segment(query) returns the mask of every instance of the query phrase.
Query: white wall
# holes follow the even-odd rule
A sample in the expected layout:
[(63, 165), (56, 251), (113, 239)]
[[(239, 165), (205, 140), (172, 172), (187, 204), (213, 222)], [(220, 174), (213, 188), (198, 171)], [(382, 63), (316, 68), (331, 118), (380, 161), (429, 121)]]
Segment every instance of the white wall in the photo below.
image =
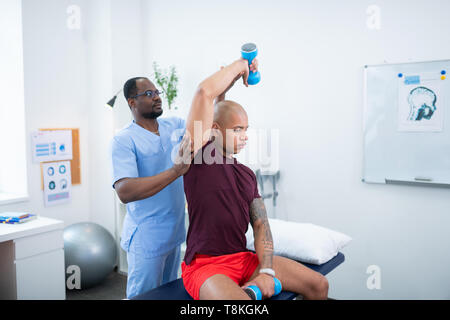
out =
[[(369, 185), (361, 182), (362, 166), (362, 67), (367, 64), (373, 64), (445, 59), (450, 59), (450, 44), (447, 40), (450, 24), (447, 14), (450, 10), (450, 1), (280, 1), (276, 4), (272, 1), (203, 1), (189, 2), (180, 1), (148, 1), (143, 4), (146, 11), (146, 41), (149, 45), (146, 67), (155, 60), (164, 66), (177, 65), (180, 75), (179, 113), (186, 115), (196, 86), (204, 78), (219, 68), (221, 63), (227, 63), (239, 57), (239, 47), (246, 42), (254, 42), (259, 46), (262, 83), (248, 89), (237, 83), (228, 96), (242, 104), (248, 111), (251, 127), (280, 129), (280, 169), (278, 217), (295, 221), (311, 222), (343, 232), (353, 237), (353, 241), (344, 251), (347, 261), (330, 275), (330, 297), (364, 299), (450, 299), (450, 276), (447, 271), (450, 247), (450, 198), (448, 189), (386, 185)], [(368, 6), (374, 4), (381, 9), (381, 30), (371, 30), (366, 25)], [(366, 271), (371, 264), (381, 268), (381, 290), (369, 290), (365, 284), (369, 276)], [(267, 200), (266, 205), (271, 212), (271, 202)]]
[[(144, 66), (143, 67), (144, 46), (142, 40), (140, 0), (127, 1), (115, 0), (99, 0), (90, 2), (85, 11), (87, 23), (85, 30), (90, 49), (89, 64), (89, 94), (90, 98), (89, 119), (89, 143), (90, 149), (89, 156), (90, 184), (93, 191), (90, 195), (90, 204), (91, 220), (104, 226), (119, 239), (125, 210), (116, 201), (116, 197), (111, 185), (112, 181), (110, 154), (110, 141), (115, 132), (131, 121), (131, 113), (121, 91), (118, 95), (113, 109), (106, 106), (106, 102), (118, 91), (122, 88), (125, 81), (134, 76), (143, 74)], [(119, 257), (120, 263), (120, 270), (126, 272), (126, 257), (122, 249)]]

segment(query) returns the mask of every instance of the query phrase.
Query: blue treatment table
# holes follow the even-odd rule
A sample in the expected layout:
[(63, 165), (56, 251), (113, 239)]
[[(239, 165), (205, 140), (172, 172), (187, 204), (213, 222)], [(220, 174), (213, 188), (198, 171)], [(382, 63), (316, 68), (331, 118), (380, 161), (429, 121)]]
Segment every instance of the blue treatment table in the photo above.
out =
[[(132, 300), (192, 300), (191, 296), (187, 292), (184, 287), (183, 282), (181, 278), (175, 280), (165, 284), (159, 287), (137, 296), (133, 297)], [(342, 253), (338, 253), (336, 256), (327, 262), (321, 265), (316, 265), (304, 263), (301, 262), (302, 264), (323, 275), (326, 275), (342, 263), (345, 261), (345, 257)], [(286, 291), (282, 291), (279, 295), (272, 297), (271, 300), (291, 300), (295, 298), (298, 294), (292, 292)]]

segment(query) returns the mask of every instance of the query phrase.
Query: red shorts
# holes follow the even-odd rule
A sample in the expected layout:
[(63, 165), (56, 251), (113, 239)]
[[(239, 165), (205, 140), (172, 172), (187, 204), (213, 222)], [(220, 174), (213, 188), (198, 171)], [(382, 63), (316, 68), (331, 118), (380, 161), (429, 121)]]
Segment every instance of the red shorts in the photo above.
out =
[(223, 274), (229, 277), (240, 286), (246, 283), (250, 278), (259, 264), (258, 256), (252, 252), (239, 252), (239, 253), (217, 256), (204, 255), (200, 254), (196, 254), (190, 264), (187, 266), (183, 260), (181, 267), (183, 282), (186, 290), (194, 300), (199, 300), (199, 296), (200, 288), (206, 279), (216, 274)]

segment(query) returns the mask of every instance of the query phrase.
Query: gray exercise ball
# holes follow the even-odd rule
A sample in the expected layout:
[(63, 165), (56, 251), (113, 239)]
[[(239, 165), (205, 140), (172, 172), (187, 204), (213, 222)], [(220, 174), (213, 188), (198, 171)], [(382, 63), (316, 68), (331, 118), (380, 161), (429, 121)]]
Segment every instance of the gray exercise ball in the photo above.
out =
[(64, 229), (64, 246), (66, 275), (66, 279), (72, 276), (71, 281), (75, 275), (79, 271), (79, 279), (80, 289), (84, 289), (95, 286), (104, 280), (113, 270), (116, 264), (117, 253), (117, 249), (115, 241), (112, 235), (103, 227), (97, 224), (89, 222), (83, 222), (70, 225)]

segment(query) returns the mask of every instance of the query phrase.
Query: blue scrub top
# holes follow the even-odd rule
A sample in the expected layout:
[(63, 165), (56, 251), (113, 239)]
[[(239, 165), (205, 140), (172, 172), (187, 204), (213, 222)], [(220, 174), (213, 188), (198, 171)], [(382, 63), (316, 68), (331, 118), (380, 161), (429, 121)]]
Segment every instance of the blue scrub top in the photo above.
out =
[[(179, 177), (155, 195), (145, 199), (128, 203), (121, 238), (121, 246), (127, 253), (131, 250), (148, 258), (166, 254), (185, 241), (185, 200), (183, 186), (183, 178)], [(112, 149), (113, 187), (115, 182), (123, 178), (132, 178), (153, 176), (173, 167), (172, 154), (174, 159), (185, 130), (185, 120), (178, 118), (172, 117), (157, 119), (159, 126), (159, 136), (133, 122), (122, 130), (112, 139)], [(132, 238), (134, 245), (130, 246)]]

